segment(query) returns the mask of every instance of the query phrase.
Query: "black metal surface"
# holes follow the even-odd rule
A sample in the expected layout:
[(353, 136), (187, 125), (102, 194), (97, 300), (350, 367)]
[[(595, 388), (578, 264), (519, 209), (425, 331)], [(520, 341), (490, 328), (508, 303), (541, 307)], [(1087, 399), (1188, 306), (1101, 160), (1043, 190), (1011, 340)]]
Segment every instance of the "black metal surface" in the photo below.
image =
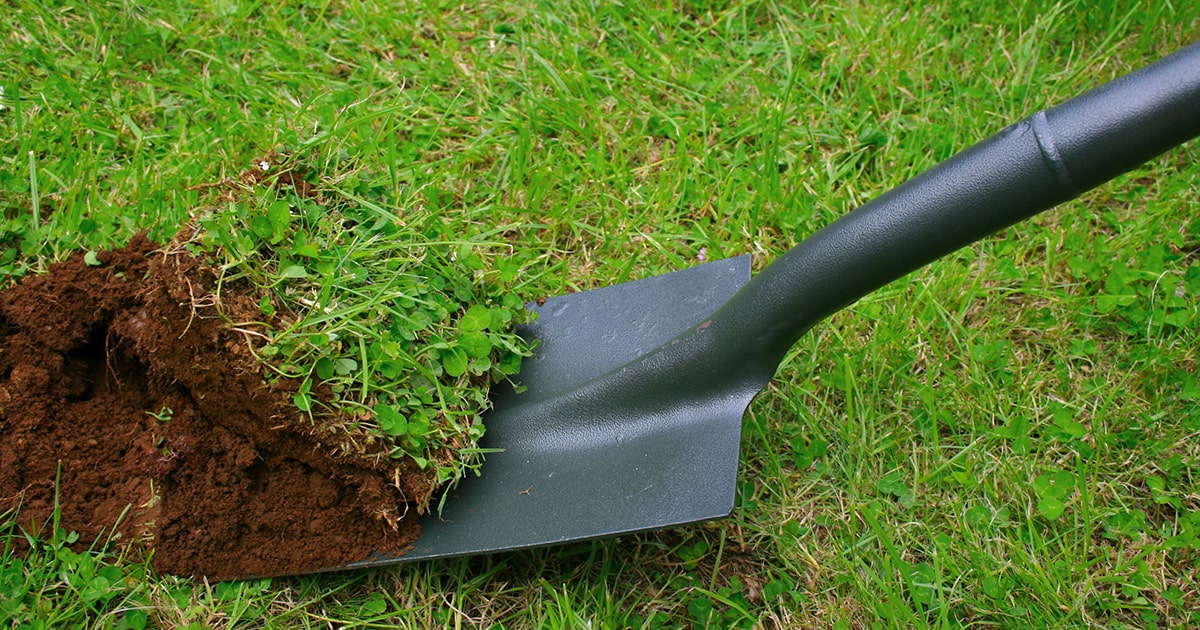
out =
[(673, 409), (668, 412), (606, 413), (602, 410), (581, 416), (546, 415), (538, 409), (645, 354), (697, 324), (732, 296), (750, 278), (750, 258), (743, 256), (607, 288), (548, 299), (543, 306), (530, 305), (540, 317), (525, 333), (541, 340), (535, 355), (524, 362), (518, 380), (529, 387), (518, 395), (509, 387), (494, 395), (495, 410), (486, 416), (487, 434), (481, 446), (505, 450), (488, 455), (480, 478), (466, 477), (449, 496), (440, 518), (431, 514), (422, 520), (422, 534), (413, 549), (397, 560), (382, 555), (363, 564), (482, 553), (605, 536), (723, 517), (732, 511), (742, 413), (753, 394), (706, 409)]
[(671, 526), (722, 517), (732, 511), (742, 411), (769, 380), (786, 351), (805, 330), (849, 303), (939, 257), (1073, 197), (1200, 133), (1200, 45), (1194, 45), (1160, 62), (1009, 127), (829, 225), (781, 257), (747, 284), (749, 261), (743, 257), (615, 287), (549, 300), (531, 333), (544, 343), (537, 357), (524, 367), (518, 379), (530, 389), (519, 395), (508, 392), (495, 396), (495, 410), (486, 416), (486, 446), (506, 449), (487, 458), (481, 478), (464, 480), (448, 502), (442, 520), (430, 515), (414, 549), (400, 558), (381, 556), (362, 563), (407, 561), (521, 548)]

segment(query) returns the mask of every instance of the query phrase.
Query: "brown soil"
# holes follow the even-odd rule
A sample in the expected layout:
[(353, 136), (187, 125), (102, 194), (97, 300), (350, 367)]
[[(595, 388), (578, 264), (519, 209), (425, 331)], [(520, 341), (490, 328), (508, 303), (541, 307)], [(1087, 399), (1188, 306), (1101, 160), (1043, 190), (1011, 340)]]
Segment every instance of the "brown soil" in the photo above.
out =
[(57, 496), (62, 528), (80, 533), (80, 546), (110, 535), (130, 550), (150, 550), (157, 571), (216, 579), (309, 572), (367, 559), (375, 552), (401, 553), (419, 532), (413, 505), (429, 498), (434, 486), (414, 466), (338, 456), (297, 412), (285, 385), (269, 384), (248, 347), (255, 337), (227, 322), (262, 320), (254, 299), (222, 286), (220, 300), (214, 299), (215, 274), (180, 247), (166, 253), (141, 236), (124, 249), (98, 255), (102, 265), (89, 267), (79, 255), (0, 294), (0, 513), (19, 508), (20, 522), (41, 525), (51, 516)]

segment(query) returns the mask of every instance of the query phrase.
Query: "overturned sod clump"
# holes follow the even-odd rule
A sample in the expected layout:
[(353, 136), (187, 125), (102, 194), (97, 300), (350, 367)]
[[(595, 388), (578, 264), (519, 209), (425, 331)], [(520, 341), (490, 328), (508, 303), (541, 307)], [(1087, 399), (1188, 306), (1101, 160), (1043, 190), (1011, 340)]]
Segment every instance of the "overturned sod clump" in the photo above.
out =
[(309, 570), (364, 556), (380, 546), (401, 548), (417, 534), (413, 525), (401, 519), (393, 529), (368, 516), (372, 513), (403, 513), (406, 503), (431, 493), (433, 484), (410, 462), (401, 462), (402, 485), (382, 483), (381, 469), (331, 456), (313, 436), (310, 423), (291, 406), (289, 392), (264, 381), (262, 368), (211, 306), (196, 305), (189, 296), (211, 290), (213, 277), (186, 255), (154, 255), (157, 246), (138, 238), (125, 250), (99, 254), (93, 267), (79, 255), (3, 294), (0, 304), (3, 345), (0, 351), (0, 416), (4, 437), (0, 444), (0, 509), (20, 508), (21, 521), (37, 524), (50, 517), (57, 504), (63, 528), (78, 532), (85, 544), (114, 528), (119, 541), (140, 541), (154, 551), (155, 565), (162, 571), (220, 577)]
[(529, 348), (514, 330), (528, 315), (513, 285), (530, 259), (496, 236), (512, 228), (475, 225), (459, 212), (445, 213), (415, 201), (397, 207), (392, 193), (368, 175), (357, 173), (352, 191), (320, 180), (286, 154), (271, 152), (230, 182), (217, 183), (218, 196), (174, 242), (219, 269), (218, 285), (208, 298), (220, 304), (225, 287), (240, 287), (255, 298), (258, 310), (227, 317), (232, 327), (245, 335), (248, 347), (270, 369), (269, 379), (294, 382), (293, 404), (312, 420), (325, 441), (349, 457), (411, 459), (421, 470), (430, 470), (439, 485), (458, 480), (483, 461), (476, 445), (484, 430), (480, 420), (490, 385), (515, 374)]
[(368, 559), (375, 551), (398, 556), (418, 534), (417, 516), (435, 507), (436, 491), (477, 467), (487, 386), (515, 372), (526, 349), (512, 330), (525, 313), (518, 298), (500, 295), (499, 271), (484, 268), (479, 244), (438, 238), (418, 247), (408, 224), (344, 204), (338, 207), (271, 186), (256, 197), (213, 208), (166, 246), (138, 237), (122, 250), (76, 255), (0, 294), (0, 511), (18, 510), (20, 521), (37, 528), (58, 512), (62, 528), (80, 533), (80, 545), (112, 536), (130, 548), (152, 550), (155, 568), (171, 573), (222, 578), (307, 572)]

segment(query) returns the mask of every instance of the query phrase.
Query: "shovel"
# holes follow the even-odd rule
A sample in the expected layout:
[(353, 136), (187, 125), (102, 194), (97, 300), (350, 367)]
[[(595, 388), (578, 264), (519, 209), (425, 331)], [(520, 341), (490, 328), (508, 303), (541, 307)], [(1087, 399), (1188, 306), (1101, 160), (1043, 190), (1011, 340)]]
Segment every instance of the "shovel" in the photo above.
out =
[(942, 256), (1080, 194), (1200, 133), (1200, 48), (1200, 43), (1051, 109), (1033, 114), (830, 224), (790, 250), (752, 279), (748, 255), (606, 288), (553, 298), (529, 306), (539, 317), (521, 333), (541, 343), (514, 380), (521, 387), (494, 387), (483, 447), (500, 450), (488, 456), (478, 477), (467, 477), (447, 493), (442, 511), (422, 517), (423, 532), (410, 550), (383, 550), (353, 567), (521, 549), (683, 525), (727, 517), (734, 508), (742, 414), (752, 399), (768, 383), (790, 346), (813, 325), (870, 292)]

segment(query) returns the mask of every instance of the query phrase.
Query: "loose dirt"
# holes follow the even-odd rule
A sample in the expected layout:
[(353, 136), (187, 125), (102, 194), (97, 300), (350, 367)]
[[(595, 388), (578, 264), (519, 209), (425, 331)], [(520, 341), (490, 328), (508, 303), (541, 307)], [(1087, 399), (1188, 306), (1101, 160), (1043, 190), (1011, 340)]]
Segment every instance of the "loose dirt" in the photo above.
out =
[(430, 479), (415, 466), (337, 456), (293, 405), (287, 384), (271, 384), (250, 349), (256, 337), (232, 323), (261, 320), (256, 299), (225, 285), (216, 298), (216, 274), (181, 247), (167, 252), (140, 236), (122, 250), (98, 254), (100, 265), (88, 265), (80, 254), (0, 294), (0, 514), (14, 509), (25, 526), (43, 526), (58, 504), (62, 528), (80, 533), (79, 546), (110, 538), (136, 553), (150, 552), (156, 571), (214, 579), (302, 573), (369, 559), (374, 553), (401, 554), (419, 532), (414, 506), (435, 491)]

